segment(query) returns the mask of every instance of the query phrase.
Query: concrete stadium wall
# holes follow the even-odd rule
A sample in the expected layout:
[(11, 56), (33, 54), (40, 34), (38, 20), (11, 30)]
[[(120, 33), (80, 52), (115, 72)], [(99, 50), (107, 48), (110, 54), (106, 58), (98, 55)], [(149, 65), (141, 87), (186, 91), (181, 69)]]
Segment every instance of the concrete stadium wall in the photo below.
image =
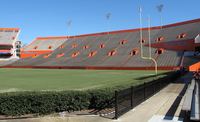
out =
[[(1, 68), (25, 68), (40, 69), (79, 69), (94, 70), (153, 70), (156, 68), (154, 67), (99, 67), (89, 66), (85, 67), (71, 66), (2, 66), (4, 67), (0, 67)], [(173, 66), (169, 67), (158, 67), (158, 70), (180, 70), (181, 67), (177, 66)]]

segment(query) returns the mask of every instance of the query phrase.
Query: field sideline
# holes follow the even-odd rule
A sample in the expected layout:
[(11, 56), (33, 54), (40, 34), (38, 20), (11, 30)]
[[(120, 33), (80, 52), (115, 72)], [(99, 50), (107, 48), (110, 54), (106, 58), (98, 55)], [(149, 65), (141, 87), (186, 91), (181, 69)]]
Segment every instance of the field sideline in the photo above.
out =
[[(154, 71), (144, 71), (122, 70), (77, 70), (55, 69), (4, 69), (0, 69), (0, 92), (21, 91), (28, 90), (32, 91), (45, 90), (81, 90), (92, 89), (110, 87), (124, 85), (132, 85), (136, 84), (141, 83), (144, 81), (148, 81), (156, 77), (151, 77), (154, 73)], [(159, 77), (165, 76), (167, 71), (159, 71)]]

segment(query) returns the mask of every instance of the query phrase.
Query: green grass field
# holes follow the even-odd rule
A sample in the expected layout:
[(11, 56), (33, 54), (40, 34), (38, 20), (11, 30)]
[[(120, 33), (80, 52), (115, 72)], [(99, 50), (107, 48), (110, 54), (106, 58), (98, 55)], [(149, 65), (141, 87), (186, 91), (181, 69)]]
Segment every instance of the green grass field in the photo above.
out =
[[(0, 69), (0, 92), (21, 91), (28, 90), (32, 91), (45, 90), (83, 90), (90, 89), (103, 88), (108, 87), (123, 86), (127, 85), (128, 86), (137, 84), (141, 83), (145, 81), (149, 81), (156, 77), (153, 76), (154, 72), (155, 71), (142, 71), (120, 70), (71, 70), (51, 69)], [(159, 71), (159, 77), (165, 76), (167, 71)]]

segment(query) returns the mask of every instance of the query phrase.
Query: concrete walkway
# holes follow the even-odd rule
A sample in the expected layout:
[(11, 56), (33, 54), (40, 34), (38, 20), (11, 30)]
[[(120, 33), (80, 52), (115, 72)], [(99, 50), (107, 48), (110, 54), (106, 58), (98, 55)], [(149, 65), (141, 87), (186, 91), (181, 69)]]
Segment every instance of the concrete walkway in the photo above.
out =
[(183, 121), (183, 119), (181, 116), (181, 111), (183, 100), (182, 98), (184, 94), (185, 88), (185, 84), (182, 84), (188, 82), (188, 80), (191, 80), (193, 74), (189, 73), (176, 81), (179, 83), (174, 83), (170, 84), (158, 93), (143, 103), (138, 106), (137, 107), (126, 114), (119, 119), (120, 122), (155, 122), (178, 121)]
[[(119, 119), (120, 122), (149, 122), (147, 121), (153, 122), (157, 122), (160, 117), (161, 116), (164, 121), (165, 116), (169, 110), (170, 107), (172, 106), (176, 99), (179, 95), (179, 93), (183, 90), (184, 86), (184, 84), (171, 84), (169, 85), (157, 94), (152, 97), (126, 114)], [(177, 111), (175, 116), (179, 116), (180, 112), (181, 111)], [(159, 118), (158, 118), (154, 116), (159, 116)], [(167, 119), (171, 117), (167, 117)]]

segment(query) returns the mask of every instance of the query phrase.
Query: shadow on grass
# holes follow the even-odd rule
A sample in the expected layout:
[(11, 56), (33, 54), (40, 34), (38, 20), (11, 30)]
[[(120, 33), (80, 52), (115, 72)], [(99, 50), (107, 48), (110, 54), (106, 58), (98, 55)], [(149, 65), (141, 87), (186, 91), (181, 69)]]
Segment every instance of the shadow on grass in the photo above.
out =
[(137, 78), (134, 79), (136, 80), (143, 80), (156, 77), (161, 76), (166, 76), (172, 73), (173, 72), (163, 72), (165, 73), (161, 73), (157, 75), (151, 75)]

